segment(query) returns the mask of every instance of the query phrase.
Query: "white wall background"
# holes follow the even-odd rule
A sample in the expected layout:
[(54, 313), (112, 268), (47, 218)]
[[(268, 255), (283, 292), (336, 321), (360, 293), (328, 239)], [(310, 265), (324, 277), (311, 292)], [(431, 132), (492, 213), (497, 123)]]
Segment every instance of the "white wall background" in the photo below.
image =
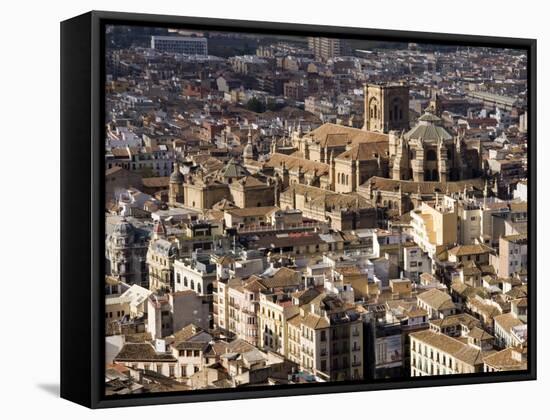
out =
[[(0, 398), (2, 418), (101, 418), (132, 419), (169, 417), (200, 418), (278, 419), (301, 416), (312, 418), (344, 417), (365, 418), (415, 418), (436, 416), (447, 418), (543, 418), (548, 395), (548, 340), (545, 325), (548, 320), (548, 304), (542, 306), (543, 298), (548, 295), (547, 268), (543, 263), (549, 249), (545, 238), (550, 232), (546, 209), (550, 204), (547, 173), (543, 170), (550, 157), (548, 130), (548, 92), (550, 28), (545, 2), (504, 0), (498, 2), (461, 0), (444, 2), (439, 0), (339, 1), (256, 0), (251, 2), (233, 0), (177, 1), (116, 0), (37, 2), (18, 0), (2, 2), (0, 57), (2, 162), (0, 166), (2, 189), (1, 269), (2, 297), (0, 306), (2, 331), (1, 342)], [(537, 38), (539, 42), (538, 91), (539, 134), (538, 138), (539, 264), (538, 286), (539, 292), (539, 381), (533, 382), (284, 398), (105, 410), (93, 412), (58, 398), (59, 309), (59, 22), (92, 9), (331, 25)]]

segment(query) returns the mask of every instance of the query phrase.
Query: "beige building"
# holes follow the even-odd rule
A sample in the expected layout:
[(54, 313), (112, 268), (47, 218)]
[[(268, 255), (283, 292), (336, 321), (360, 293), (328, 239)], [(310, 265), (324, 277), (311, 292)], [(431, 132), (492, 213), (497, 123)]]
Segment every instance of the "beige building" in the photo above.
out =
[(499, 372), (506, 371), (527, 370), (528, 366), (527, 347), (511, 347), (489, 355), (484, 358), (484, 372)]
[(491, 253), (494, 252), (491, 248), (483, 244), (473, 244), (471, 245), (459, 245), (452, 248), (448, 250), (448, 261), (459, 264), (464, 264), (468, 262), (473, 262), (479, 265), (485, 265), (489, 264), (489, 258)]
[[(356, 189), (358, 193), (369, 200), (372, 205), (386, 208), (390, 211), (400, 216), (416, 208), (421, 206), (422, 202), (428, 202), (435, 201), (437, 195), (441, 198), (441, 192), (451, 196), (464, 193), (471, 194), (475, 192), (483, 191), (484, 181), (478, 178), (474, 179), (459, 181), (443, 182), (425, 181), (417, 182), (410, 180), (398, 180), (375, 176), (370, 178)], [(474, 235), (467, 225), (464, 230), (461, 230), (463, 237)], [(465, 244), (473, 242), (473, 239), (469, 239)], [(461, 215), (465, 218), (472, 215)]]
[(518, 272), (528, 269), (528, 242), (526, 234), (517, 234), (501, 237), (499, 240), (499, 248), (498, 257), (497, 274), (501, 277), (509, 277)]
[(300, 307), (299, 312), (288, 321), (288, 358), (299, 364), (302, 369), (328, 381), (359, 379), (363, 378), (364, 373), (363, 338), (363, 328), (362, 321), (358, 313), (352, 309), (345, 309), (342, 301), (322, 294), (314, 293), (312, 289), (294, 294), (294, 304)]
[(429, 319), (442, 319), (448, 316), (456, 314), (456, 307), (452, 300), (451, 296), (444, 292), (436, 288), (431, 289), (417, 295), (417, 303), (418, 307), (425, 310), (428, 314)]
[(437, 199), (434, 205), (423, 202), (419, 208), (410, 212), (411, 218), (411, 227), (410, 232), (414, 240), (425, 253), (426, 251), (432, 260), (437, 255), (448, 247), (454, 245), (457, 241), (457, 229), (458, 225), (457, 216), (457, 210), (453, 200), (445, 195), (442, 200)]
[(483, 357), (485, 348), (488, 354), (489, 350), (485, 343), (470, 337), (466, 343), (455, 338), (429, 330), (425, 330), (410, 334), (410, 352), (411, 356), (410, 360), (411, 376), (425, 376), (455, 374), (462, 374), (482, 372), (484, 367)]
[(357, 191), (358, 186), (364, 183), (370, 178), (374, 176), (382, 176), (388, 171), (387, 167), (388, 163), (388, 145), (386, 141), (378, 142), (360, 143), (350, 148), (344, 152), (334, 157), (334, 169), (335, 175), (334, 190), (337, 192), (352, 192)]
[(348, 47), (347, 46), (346, 41), (338, 38), (316, 37), (308, 37), (308, 44), (309, 50), (313, 52), (314, 55), (317, 60), (327, 60), (336, 57), (342, 56), (347, 54)]
[[(231, 279), (227, 284), (226, 296), (227, 303), (218, 307), (220, 319), (227, 318), (227, 330), (238, 338), (244, 340), (253, 345), (257, 345), (259, 338), (259, 326), (258, 313), (260, 310), (260, 292), (266, 290), (260, 279), (254, 277), (244, 281), (237, 279)], [(222, 312), (227, 311), (227, 316)]]
[(304, 217), (327, 223), (330, 228), (337, 230), (350, 230), (364, 228), (372, 228), (376, 227), (377, 214), (375, 208), (364, 198), (356, 193), (348, 193), (348, 194), (332, 192), (325, 189), (303, 185), (293, 185), (280, 195), (280, 207), (283, 209), (299, 209)]
[(497, 345), (501, 348), (505, 348), (523, 344), (522, 338), (518, 333), (518, 327), (524, 327), (524, 322), (520, 320), (516, 314), (512, 312), (494, 316), (494, 333)]
[(179, 252), (176, 244), (168, 239), (166, 233), (166, 229), (162, 221), (155, 224), (153, 236), (149, 244), (146, 260), (149, 268), (149, 289), (154, 292), (162, 290), (169, 291), (173, 291), (174, 287), (173, 264)]
[(226, 226), (232, 228), (241, 228), (253, 226), (266, 226), (270, 224), (272, 215), (280, 209), (274, 206), (254, 206), (247, 208), (241, 208), (229, 209), (224, 211), (224, 218)]

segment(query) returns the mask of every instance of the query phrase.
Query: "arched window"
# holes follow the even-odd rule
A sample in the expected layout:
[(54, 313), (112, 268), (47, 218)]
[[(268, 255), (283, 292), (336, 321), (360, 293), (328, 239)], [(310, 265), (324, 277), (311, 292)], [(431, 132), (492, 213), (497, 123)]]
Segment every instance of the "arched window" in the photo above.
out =
[(388, 201), (388, 209), (392, 209), (392, 201), (390, 201), (392, 200)]
[(187, 277), (184, 277), (184, 286), (187, 287), (188, 287), (188, 281)]
[(430, 161), (434, 161), (438, 158), (437, 157), (435, 150), (431, 149), (427, 151), (426, 160)]
[(403, 111), (402, 113), (403, 105), (402, 100), (398, 97), (397, 97), (392, 100), (392, 105), (390, 109), (390, 120), (402, 120), (403, 116)]
[(197, 291), (198, 293), (202, 293), (202, 287), (200, 283), (198, 283), (197, 286)]
[(193, 289), (194, 291), (195, 287), (195, 284), (193, 279), (192, 278), (190, 285), (191, 283), (191, 289)]
[(350, 174), (346, 175), (346, 185), (349, 185), (349, 175)]
[(339, 172), (337, 175), (337, 181), (340, 185), (341, 181), (341, 175)]
[(377, 105), (378, 104), (374, 104), (374, 118), (378, 118)]

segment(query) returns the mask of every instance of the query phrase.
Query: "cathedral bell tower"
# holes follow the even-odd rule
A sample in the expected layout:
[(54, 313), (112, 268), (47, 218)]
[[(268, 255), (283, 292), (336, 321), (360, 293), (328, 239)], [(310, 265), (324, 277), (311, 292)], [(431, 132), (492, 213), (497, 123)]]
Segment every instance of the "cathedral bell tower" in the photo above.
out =
[(385, 84), (364, 84), (364, 121), (363, 130), (387, 133), (391, 130), (409, 130), (409, 89), (406, 85), (391, 83)]
[(173, 206), (177, 204), (177, 203), (182, 204), (184, 203), (184, 189), (183, 185), (184, 181), (184, 177), (180, 170), (179, 163), (175, 162), (174, 165), (174, 170), (170, 176), (169, 183), (169, 204)]

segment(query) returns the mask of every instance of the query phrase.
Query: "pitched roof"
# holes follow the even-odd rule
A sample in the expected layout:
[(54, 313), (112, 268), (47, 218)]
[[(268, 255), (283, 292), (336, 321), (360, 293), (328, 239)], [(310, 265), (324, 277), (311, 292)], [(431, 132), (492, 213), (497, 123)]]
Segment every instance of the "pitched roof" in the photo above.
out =
[(330, 326), (330, 322), (324, 317), (322, 317), (312, 313), (309, 313), (301, 319), (301, 323), (306, 326), (313, 329), (320, 329), (327, 328)]
[(314, 174), (314, 173), (318, 176), (328, 176), (330, 167), (329, 165), (325, 163), (312, 161), (307, 159), (291, 156), (279, 153), (273, 153), (264, 165), (267, 168), (279, 168), (285, 165), (288, 170), (298, 170), (300, 167), (303, 173)]
[(177, 361), (170, 353), (157, 353), (152, 345), (148, 343), (126, 343), (114, 359), (115, 362), (130, 361)]
[(448, 182), (441, 182), (425, 181), (419, 182), (403, 180), (396, 180), (380, 177), (370, 177), (362, 186), (369, 187), (373, 190), (388, 191), (398, 191), (400, 188), (403, 193), (409, 193), (414, 194), (418, 193), (425, 194), (433, 194), (436, 192), (444, 193), (448, 192), (450, 194), (464, 191), (465, 186), (467, 189), (473, 188), (479, 191), (482, 191), (484, 187), (484, 180), (480, 178), (476, 178), (467, 180)]
[(504, 371), (515, 370), (527, 370), (527, 360), (521, 356), (528, 350), (525, 348), (517, 348), (511, 347), (489, 355), (484, 357), (484, 362), (491, 367)]
[(147, 178), (142, 178), (142, 183), (144, 187), (153, 188), (168, 188), (170, 179), (170, 177), (151, 177)]
[(374, 142), (370, 143), (360, 143), (354, 146), (350, 149), (342, 153), (335, 158), (337, 159), (355, 161), (363, 161), (373, 159), (384, 156), (388, 156), (389, 149), (387, 142)]
[(493, 249), (483, 244), (472, 244), (470, 245), (459, 245), (452, 248), (448, 250), (448, 254), (456, 255), (457, 257), (469, 255), (476, 255), (488, 253)]
[(418, 340), (452, 356), (453, 357), (466, 363), (473, 366), (483, 363), (482, 356), (483, 356), (482, 352), (478, 349), (446, 335), (429, 330), (415, 332), (410, 334), (410, 336)]
[(455, 306), (450, 295), (435, 288), (434, 288), (422, 293), (417, 296), (418, 299), (424, 302), (429, 306), (435, 309), (440, 310), (449, 309), (453, 309)]
[(520, 319), (516, 318), (513, 313), (509, 312), (504, 314), (495, 316), (494, 321), (495, 325), (497, 324), (502, 327), (505, 331), (510, 332), (513, 327), (519, 326), (524, 324)]
[(265, 206), (261, 207), (256, 207), (238, 208), (234, 208), (226, 209), (225, 212), (233, 216), (242, 217), (261, 216), (265, 216), (273, 212), (278, 210), (279, 208), (275, 206)]
[(359, 129), (351, 127), (330, 123), (326, 123), (310, 132), (305, 136), (312, 138), (314, 141), (319, 142), (322, 147), (339, 144), (350, 143), (355, 144), (365, 142), (371, 142), (388, 141), (389, 136), (387, 134)]

